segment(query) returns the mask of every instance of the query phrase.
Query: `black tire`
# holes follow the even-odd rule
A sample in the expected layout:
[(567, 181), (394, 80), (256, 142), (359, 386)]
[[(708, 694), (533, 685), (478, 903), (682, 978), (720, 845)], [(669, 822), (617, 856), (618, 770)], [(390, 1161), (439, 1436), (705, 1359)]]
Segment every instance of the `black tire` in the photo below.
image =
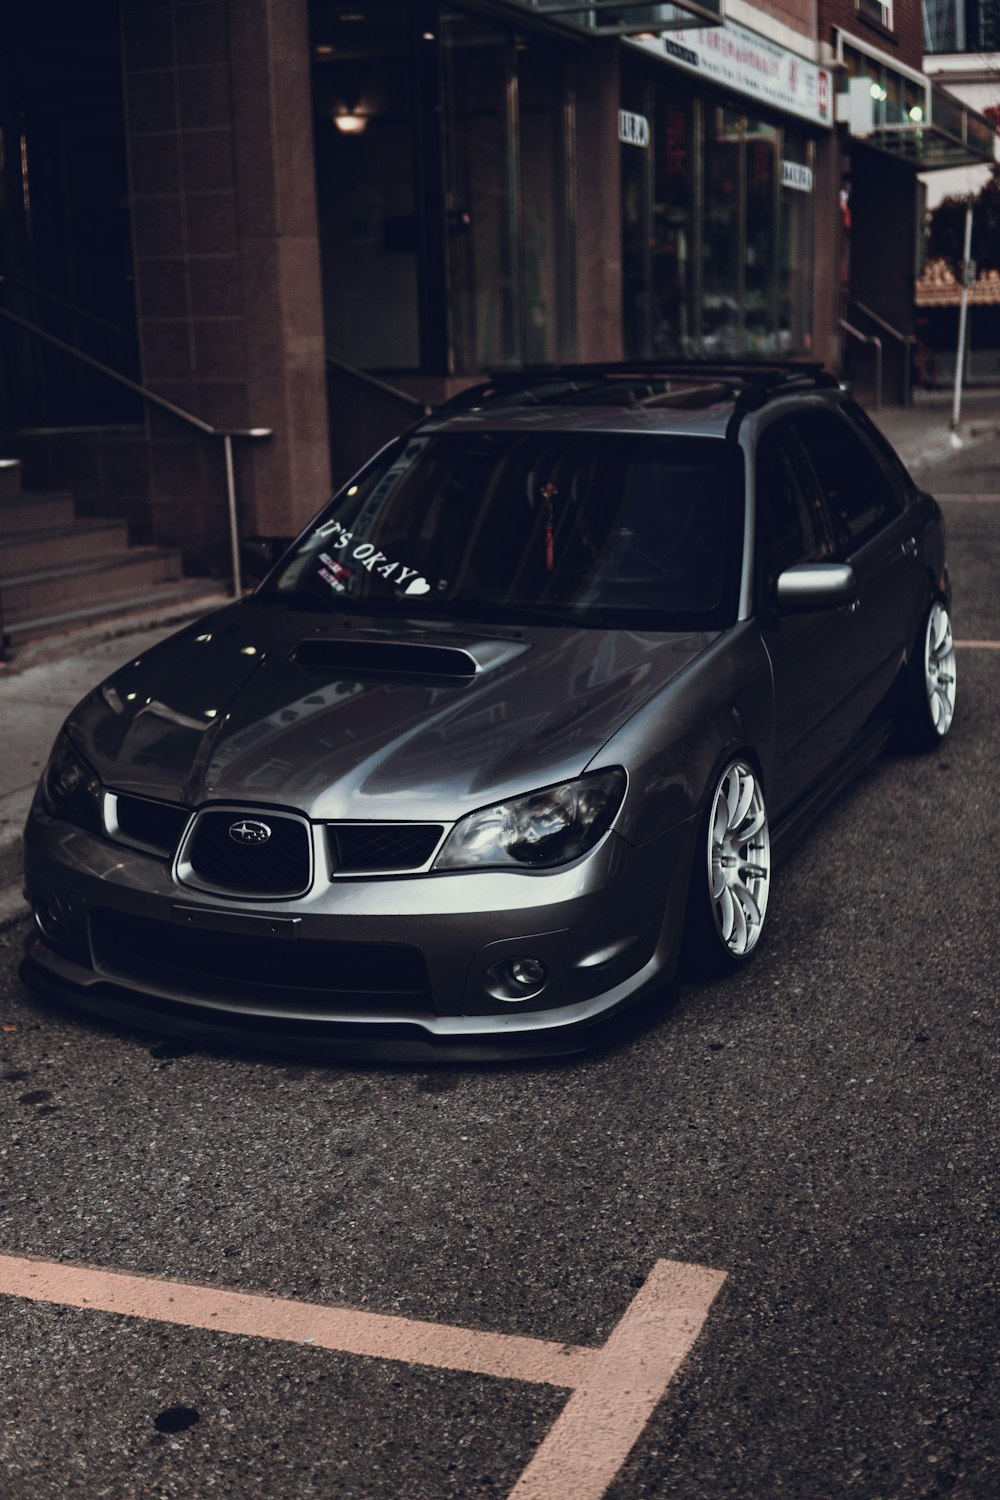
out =
[(739, 969), (754, 956), (765, 923), (771, 872), (769, 833), (762, 781), (756, 769), (742, 756), (728, 761), (715, 782), (703, 814), (692, 863), (681, 967), (688, 977), (720, 977)]
[(954, 717), (956, 676), (954, 647), (948, 610), (942, 601), (934, 600), (923, 619), (920, 633), (900, 684), (895, 714), (896, 741), (899, 749), (912, 753), (924, 753), (937, 749), (950, 731)]

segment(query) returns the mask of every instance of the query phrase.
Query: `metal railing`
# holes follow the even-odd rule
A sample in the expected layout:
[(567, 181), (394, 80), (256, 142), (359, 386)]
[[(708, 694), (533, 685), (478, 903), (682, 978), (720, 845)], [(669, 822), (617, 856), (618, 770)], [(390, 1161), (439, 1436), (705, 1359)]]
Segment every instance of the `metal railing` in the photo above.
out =
[(224, 428), (216, 427), (68, 343), (7, 309), (0, 307), (0, 317), (85, 364), (138, 395), (146, 402), (168, 412), (181, 421), (211, 437), (221, 439), (223, 444), (226, 483), (228, 523), (234, 598), (242, 597), (242, 569), (241, 565), (233, 447), (233, 438), (266, 439), (273, 435), (272, 429), (263, 427), (245, 428)]
[(124, 328), (47, 290), (10, 273), (1, 273), (0, 278), (0, 286), (8, 286), (16, 289), (25, 295), (48, 303), (70, 313), (74, 317), (112, 334), (136, 346), (138, 341), (135, 331)]
[(903, 406), (907, 409), (911, 404), (911, 369), (912, 347), (917, 341), (915, 336), (903, 333), (863, 303), (856, 299), (852, 299), (851, 305), (877, 325), (903, 346)]
[(838, 321), (839, 327), (845, 332), (859, 341), (873, 346), (875, 353), (875, 411), (881, 411), (882, 405), (882, 342), (877, 336), (865, 334), (842, 317)]
[(424, 415), (429, 415), (432, 408), (418, 398), (398, 387), (394, 386), (369, 372), (348, 364), (330, 355), (325, 355), (325, 364), (328, 369), (340, 372), (413, 408)]

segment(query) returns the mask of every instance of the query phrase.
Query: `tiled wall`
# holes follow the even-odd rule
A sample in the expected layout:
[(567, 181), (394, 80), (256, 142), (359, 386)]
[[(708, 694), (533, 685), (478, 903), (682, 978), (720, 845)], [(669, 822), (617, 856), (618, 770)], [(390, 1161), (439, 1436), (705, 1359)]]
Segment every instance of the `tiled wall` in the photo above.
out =
[[(216, 426), (267, 426), (276, 434), (268, 443), (239, 442), (237, 452), (243, 530), (285, 533), (296, 529), (325, 498), (329, 486), (318, 253), (313, 182), (306, 0), (121, 0), (132, 223), (143, 380), (159, 394)], [(194, 433), (170, 415), (150, 415), (154, 529), (158, 541), (184, 544), (189, 564), (202, 569), (225, 565), (225, 499), (222, 443)]]

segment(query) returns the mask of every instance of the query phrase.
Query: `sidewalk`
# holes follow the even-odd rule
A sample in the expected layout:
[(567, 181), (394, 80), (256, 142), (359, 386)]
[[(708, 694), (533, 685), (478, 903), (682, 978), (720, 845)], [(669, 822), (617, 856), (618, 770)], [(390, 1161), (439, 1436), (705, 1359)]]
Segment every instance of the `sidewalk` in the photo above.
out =
[[(930, 465), (953, 452), (955, 447), (950, 427), (953, 398), (951, 389), (931, 392), (914, 391), (914, 405), (907, 409), (886, 406), (880, 414), (866, 404), (869, 414), (896, 449), (911, 471)], [(1000, 435), (1000, 388), (976, 389), (963, 393), (958, 437), (964, 447)]]
[[(23, 913), (20, 891), (20, 835), (36, 783), (62, 721), (82, 696), (131, 656), (137, 655), (188, 620), (221, 606), (227, 599), (222, 594), (204, 597), (171, 612), (136, 615), (19, 647), (11, 661), (0, 667), (0, 722), (3, 726), (0, 765), (0, 926)], [(881, 413), (870, 413), (911, 470), (932, 465), (954, 451), (950, 426), (952, 400), (950, 392), (917, 393), (911, 410), (887, 408)], [(1000, 390), (966, 392), (963, 400), (960, 436), (966, 446), (1000, 435)], [(933, 489), (933, 476), (926, 479)]]

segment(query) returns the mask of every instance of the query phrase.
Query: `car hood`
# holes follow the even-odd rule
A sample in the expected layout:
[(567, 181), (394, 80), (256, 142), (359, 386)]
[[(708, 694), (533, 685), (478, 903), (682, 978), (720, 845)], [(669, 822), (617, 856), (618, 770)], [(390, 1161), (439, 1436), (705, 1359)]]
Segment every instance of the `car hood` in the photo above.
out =
[(107, 787), (195, 806), (207, 800), (291, 807), (318, 819), (385, 818), (449, 821), (478, 806), (581, 774), (619, 727), (706, 647), (715, 636), (537, 626), (513, 630), (307, 616), (247, 601), (200, 621), (130, 662), (82, 702), (66, 726)]

